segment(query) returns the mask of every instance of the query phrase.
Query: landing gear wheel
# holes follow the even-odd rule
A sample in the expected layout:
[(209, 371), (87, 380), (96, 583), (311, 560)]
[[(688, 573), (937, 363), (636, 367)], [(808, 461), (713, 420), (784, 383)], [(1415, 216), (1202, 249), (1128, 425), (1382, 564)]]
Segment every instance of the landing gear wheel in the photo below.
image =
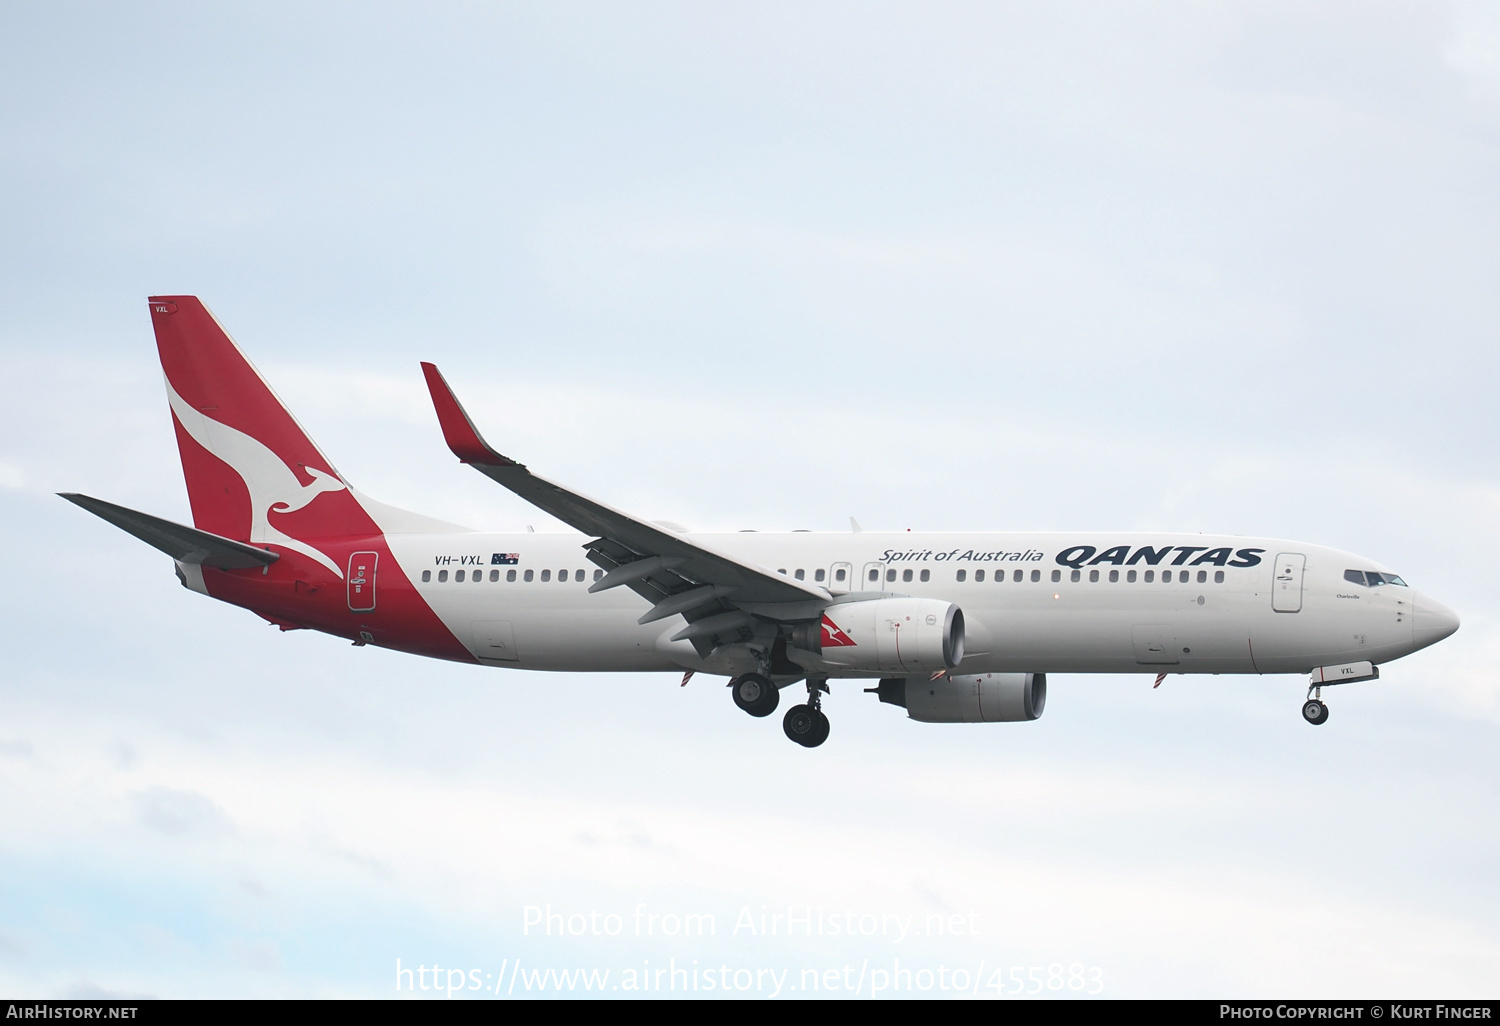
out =
[(1328, 719), (1329, 713), (1328, 707), (1318, 699), (1310, 699), (1303, 704), (1302, 715), (1307, 722), (1314, 725), (1321, 725)]
[(826, 715), (819, 710), (814, 710), (817, 721), (817, 728), (815, 738), (808, 743), (806, 747), (816, 747), (822, 745), (827, 739), (830, 732), (830, 723)]
[(791, 708), (786, 714), (783, 721), (784, 732), (793, 741), (805, 747), (812, 748), (821, 745), (828, 737), (830, 726), (827, 717), (819, 710), (807, 705), (799, 705)]
[(779, 703), (779, 690), (771, 680), (759, 674), (751, 673), (736, 678), (730, 682), (730, 687), (735, 704), (741, 709), (753, 716), (764, 717), (774, 712)]

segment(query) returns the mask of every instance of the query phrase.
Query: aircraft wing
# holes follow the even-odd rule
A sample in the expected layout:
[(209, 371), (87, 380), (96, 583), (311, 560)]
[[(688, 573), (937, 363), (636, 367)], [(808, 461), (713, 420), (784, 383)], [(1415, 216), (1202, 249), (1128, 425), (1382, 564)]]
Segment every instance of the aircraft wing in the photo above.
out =
[(458, 458), (559, 520), (595, 538), (586, 545), (592, 561), (609, 572), (589, 590), (595, 592), (624, 584), (656, 604), (640, 621), (644, 623), (681, 613), (690, 624), (678, 637), (699, 643), (751, 624), (751, 616), (734, 608), (744, 604), (769, 605), (796, 604), (786, 608), (811, 617), (810, 603), (827, 602), (832, 596), (823, 589), (748, 563), (568, 489), (528, 470), (525, 466), (496, 452), (483, 439), (435, 365), (423, 362), (422, 366), (447, 445)]
[(223, 569), (245, 569), (269, 565), (280, 558), (277, 553), (159, 518), (78, 493), (57, 493), (62, 497), (138, 538), (182, 563), (206, 565)]

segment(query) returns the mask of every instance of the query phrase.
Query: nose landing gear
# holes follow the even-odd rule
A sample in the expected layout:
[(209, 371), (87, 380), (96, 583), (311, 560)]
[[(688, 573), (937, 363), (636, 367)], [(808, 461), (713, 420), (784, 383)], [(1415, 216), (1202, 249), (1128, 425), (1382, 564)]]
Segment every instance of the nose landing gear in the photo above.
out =
[(1321, 700), (1321, 688), (1309, 688), (1309, 697), (1302, 707), (1302, 715), (1307, 722), (1313, 725), (1320, 725), (1327, 721), (1329, 714), (1328, 708)]
[(813, 680), (809, 679), (806, 684), (809, 695), (808, 704), (791, 707), (784, 717), (783, 728), (788, 738), (807, 748), (817, 747), (827, 739), (830, 729), (828, 718), (821, 710), (820, 694), (829, 692), (826, 679)]

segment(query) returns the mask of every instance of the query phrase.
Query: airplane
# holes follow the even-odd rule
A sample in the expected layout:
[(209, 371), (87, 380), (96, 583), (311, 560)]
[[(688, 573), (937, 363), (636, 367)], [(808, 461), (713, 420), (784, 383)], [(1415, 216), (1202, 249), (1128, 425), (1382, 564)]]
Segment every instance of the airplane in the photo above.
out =
[(734, 704), (755, 718), (773, 714), (782, 690), (803, 683), (808, 698), (784, 713), (783, 733), (806, 748), (821, 746), (831, 729), (822, 704), (831, 680), (875, 682), (866, 691), (925, 723), (1025, 722), (1043, 715), (1049, 673), (1174, 674), (1309, 674), (1303, 717), (1315, 726), (1329, 719), (1322, 687), (1380, 678), (1380, 666), (1440, 641), (1458, 630), (1458, 616), (1381, 564), (1337, 549), (1275, 539), (1194, 534), (906, 532), (817, 532), (700, 534), (666, 522), (648, 522), (539, 475), (487, 444), (435, 365), (421, 364), (441, 431), (455, 457), (580, 533), (483, 534), (378, 502), (355, 489), (314, 444), (203, 303), (194, 296), (155, 296), (148, 300), (193, 517), (192, 528), (74, 492), (60, 495), (169, 555), (185, 588), (253, 611), (282, 630), (312, 629), (367, 645), (482, 666), (548, 671), (677, 672), (725, 677)]

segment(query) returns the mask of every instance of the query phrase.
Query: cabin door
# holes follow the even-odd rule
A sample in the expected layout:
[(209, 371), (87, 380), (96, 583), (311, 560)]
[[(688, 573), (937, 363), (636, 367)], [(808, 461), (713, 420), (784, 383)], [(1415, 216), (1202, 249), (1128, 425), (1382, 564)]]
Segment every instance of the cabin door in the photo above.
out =
[(1302, 587), (1305, 564), (1304, 554), (1282, 553), (1277, 555), (1274, 567), (1273, 590), (1273, 610), (1277, 612), (1290, 613), (1299, 613), (1302, 605)]

